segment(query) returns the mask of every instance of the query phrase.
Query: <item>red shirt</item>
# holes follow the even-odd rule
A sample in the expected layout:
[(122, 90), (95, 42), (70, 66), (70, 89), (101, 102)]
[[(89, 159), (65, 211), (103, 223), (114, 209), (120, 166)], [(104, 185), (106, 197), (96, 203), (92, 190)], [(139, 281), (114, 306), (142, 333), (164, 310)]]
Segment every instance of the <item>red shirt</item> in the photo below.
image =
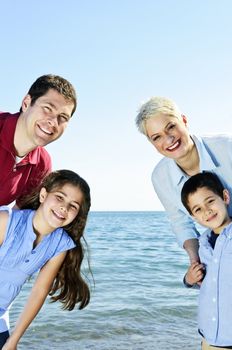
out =
[(51, 158), (47, 151), (42, 147), (38, 147), (26, 155), (20, 162), (16, 164), (16, 152), (14, 146), (14, 135), (19, 113), (13, 114), (0, 112), (0, 205), (7, 205), (16, 200), (18, 206), (22, 197), (40, 184), (41, 180), (51, 171)]

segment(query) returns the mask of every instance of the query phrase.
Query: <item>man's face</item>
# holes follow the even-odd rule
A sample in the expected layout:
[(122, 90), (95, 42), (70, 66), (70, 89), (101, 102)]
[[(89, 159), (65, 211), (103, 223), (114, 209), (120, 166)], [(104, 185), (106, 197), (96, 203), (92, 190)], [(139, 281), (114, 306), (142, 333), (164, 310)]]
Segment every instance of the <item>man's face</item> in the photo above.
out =
[(40, 146), (44, 146), (54, 141), (60, 137), (63, 133), (71, 117), (72, 112), (74, 107), (74, 103), (66, 99), (59, 93), (55, 89), (50, 89), (46, 94), (40, 97), (31, 105), (31, 95), (26, 95), (22, 103), (22, 111), (21, 115), (24, 119), (26, 136), (35, 147)]

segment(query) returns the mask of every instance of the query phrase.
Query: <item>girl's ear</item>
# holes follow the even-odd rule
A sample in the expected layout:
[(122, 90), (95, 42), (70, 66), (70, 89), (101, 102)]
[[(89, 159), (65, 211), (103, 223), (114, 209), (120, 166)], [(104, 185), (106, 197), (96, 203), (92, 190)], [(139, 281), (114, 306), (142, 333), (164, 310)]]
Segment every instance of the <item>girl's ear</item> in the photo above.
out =
[(23, 99), (21, 107), (23, 112), (25, 112), (31, 104), (31, 97), (28, 93)]
[(46, 187), (42, 187), (40, 191), (39, 198), (40, 203), (43, 203), (47, 196), (47, 192), (48, 193), (45, 188)]
[(226, 189), (224, 189), (223, 192), (223, 199), (225, 203), (225, 204), (229, 205), (230, 201), (230, 194), (228, 190)]

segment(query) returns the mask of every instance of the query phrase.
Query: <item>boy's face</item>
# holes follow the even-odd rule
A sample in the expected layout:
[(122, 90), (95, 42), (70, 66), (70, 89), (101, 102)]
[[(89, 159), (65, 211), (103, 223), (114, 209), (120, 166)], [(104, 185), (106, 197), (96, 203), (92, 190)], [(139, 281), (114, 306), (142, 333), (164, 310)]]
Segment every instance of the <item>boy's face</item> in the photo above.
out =
[(195, 193), (188, 195), (188, 205), (193, 217), (197, 220), (196, 221), (202, 225), (211, 229), (216, 233), (220, 233), (223, 228), (231, 221), (227, 210), (227, 206), (229, 203), (230, 198), (229, 197), (229, 192), (225, 189), (223, 192), (223, 199), (218, 195), (211, 190), (206, 187), (203, 187), (198, 189)]

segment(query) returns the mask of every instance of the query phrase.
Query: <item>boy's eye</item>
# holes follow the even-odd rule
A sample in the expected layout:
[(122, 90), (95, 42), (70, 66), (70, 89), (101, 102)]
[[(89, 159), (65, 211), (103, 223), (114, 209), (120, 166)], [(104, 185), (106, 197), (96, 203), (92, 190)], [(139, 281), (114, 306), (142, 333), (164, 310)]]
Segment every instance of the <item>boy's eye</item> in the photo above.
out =
[(211, 199), (207, 202), (209, 203), (213, 203), (214, 201), (214, 199)]
[(56, 195), (57, 200), (60, 201), (63, 199), (62, 196), (58, 195)]
[(196, 208), (194, 211), (195, 214), (196, 212), (196, 214), (200, 212), (201, 209), (200, 208)]

